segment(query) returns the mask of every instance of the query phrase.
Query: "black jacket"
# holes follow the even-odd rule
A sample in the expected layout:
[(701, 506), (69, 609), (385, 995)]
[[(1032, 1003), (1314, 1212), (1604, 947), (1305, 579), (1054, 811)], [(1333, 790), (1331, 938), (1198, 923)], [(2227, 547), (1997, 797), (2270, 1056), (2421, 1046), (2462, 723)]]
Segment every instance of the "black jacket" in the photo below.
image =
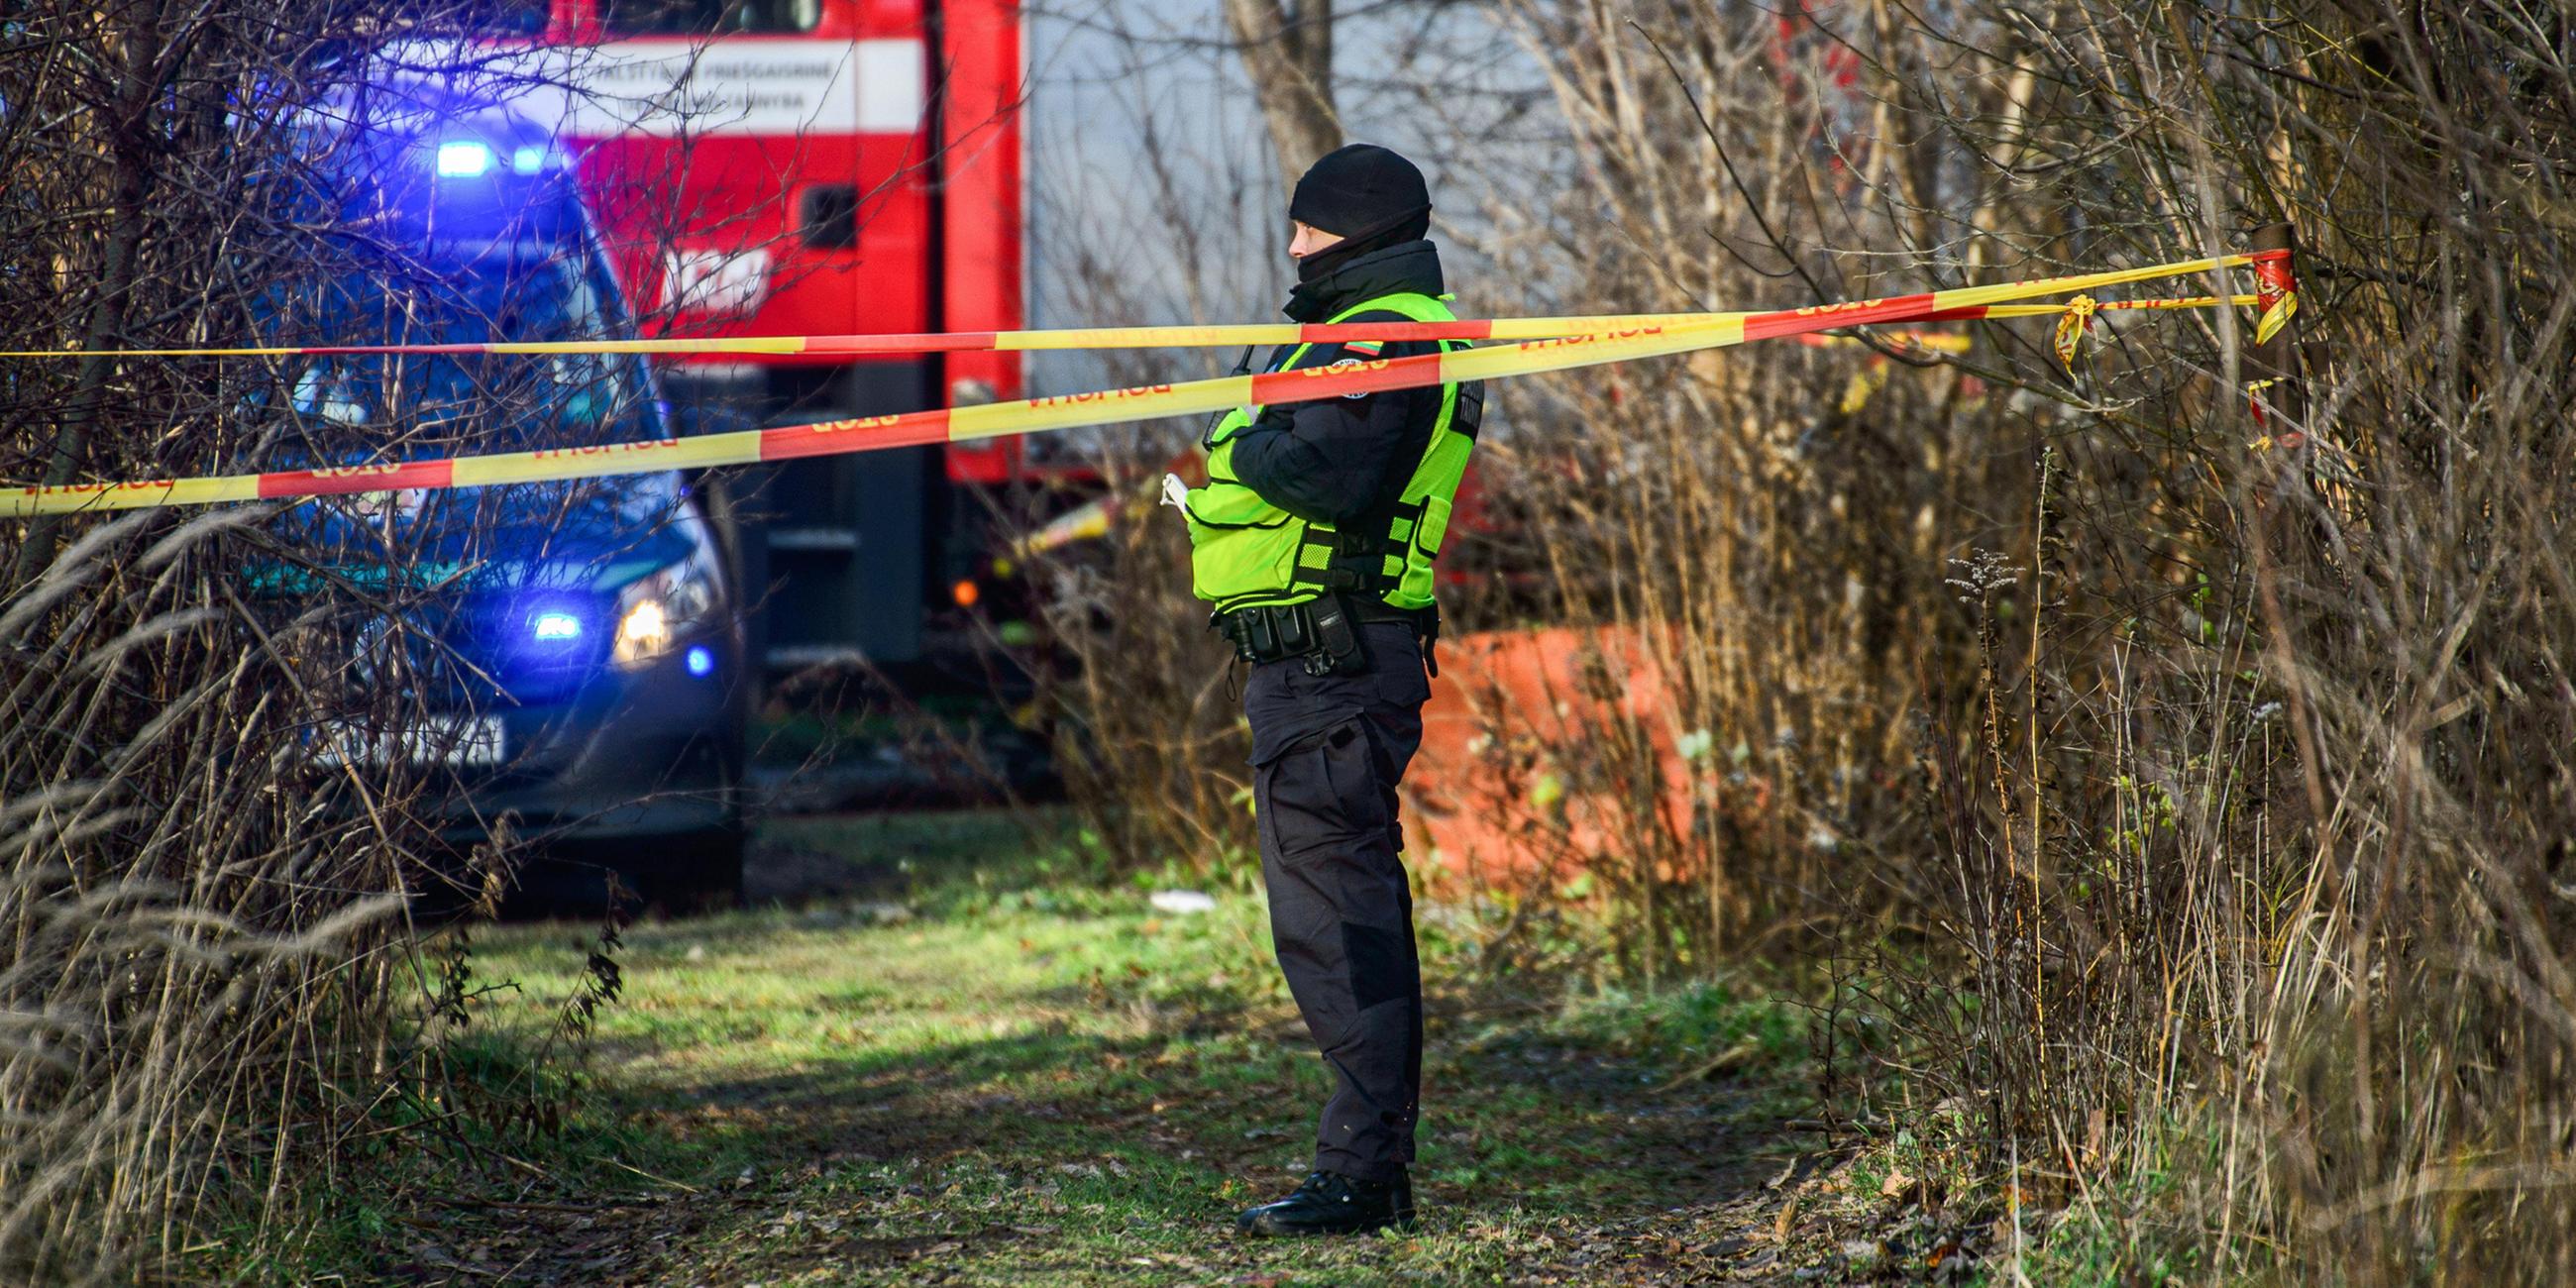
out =
[[(1231, 459), (1236, 476), (1264, 499), (1301, 518), (1359, 530), (1381, 526), (1426, 449), (1440, 409), (1441, 388), (1437, 385), (1265, 408), (1259, 419), (1238, 434)], [(1415, 240), (1358, 255), (1316, 280), (1299, 284), (1284, 311), (1300, 323), (1320, 323), (1364, 300), (1405, 291), (1438, 297), (1445, 289), (1438, 254), (1430, 240)], [(1316, 344), (1295, 364), (1299, 369), (1327, 366), (1347, 358), (1400, 358), (1438, 352), (1436, 342), (1387, 342), (1378, 354), (1352, 354), (1339, 344)], [(1344, 320), (1350, 322), (1401, 322), (1411, 320), (1388, 310), (1371, 310)], [(1277, 370), (1296, 346), (1283, 346), (1272, 353), (1268, 369)]]

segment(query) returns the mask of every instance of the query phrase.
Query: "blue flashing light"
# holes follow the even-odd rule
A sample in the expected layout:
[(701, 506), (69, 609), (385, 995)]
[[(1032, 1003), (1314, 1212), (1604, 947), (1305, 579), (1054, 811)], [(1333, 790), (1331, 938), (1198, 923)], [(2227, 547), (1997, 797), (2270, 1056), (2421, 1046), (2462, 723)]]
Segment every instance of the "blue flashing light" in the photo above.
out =
[(546, 611), (536, 614), (531, 621), (531, 631), (536, 641), (549, 643), (573, 641), (579, 638), (584, 630), (581, 618), (576, 614), (560, 611)]
[(516, 175), (537, 175), (543, 168), (546, 160), (546, 150), (540, 147), (523, 145), (514, 150), (511, 157), (511, 168)]
[(467, 140), (440, 143), (436, 149), (435, 170), (441, 178), (472, 178), (484, 176), (495, 162), (491, 148), (482, 142)]
[(694, 677), (703, 678), (711, 674), (715, 666), (715, 659), (713, 651), (705, 645), (697, 645), (689, 648), (685, 653), (684, 662), (688, 674)]

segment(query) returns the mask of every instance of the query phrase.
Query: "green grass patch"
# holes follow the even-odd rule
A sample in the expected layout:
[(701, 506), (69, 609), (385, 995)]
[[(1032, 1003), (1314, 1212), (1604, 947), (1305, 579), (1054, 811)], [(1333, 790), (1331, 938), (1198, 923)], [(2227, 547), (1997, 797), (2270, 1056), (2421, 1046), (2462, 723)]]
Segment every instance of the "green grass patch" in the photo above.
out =
[[(1425, 940), (1431, 1032), (1417, 1182), (1427, 1221), (1413, 1236), (1317, 1243), (1244, 1243), (1230, 1231), (1233, 1212), (1293, 1188), (1309, 1156), (1314, 1114), (1329, 1084), (1272, 964), (1264, 905), (1239, 889), (1219, 889), (1213, 913), (1159, 913), (1137, 883), (1104, 881), (1077, 833), (996, 813), (901, 818), (797, 819), (774, 823), (764, 842), (865, 867), (864, 894), (825, 903), (629, 927), (618, 957), (624, 995), (598, 1015), (578, 1109), (533, 1159), (549, 1179), (517, 1188), (484, 1225), (452, 1228), (444, 1251), (471, 1266), (535, 1265), (671, 1281), (1052, 1283), (1485, 1281), (1530, 1261), (1607, 1256), (1581, 1232), (1732, 1194), (1789, 1148), (1774, 1126), (1792, 1107), (1801, 1020), (1760, 993), (1706, 985), (1655, 996), (1546, 994), (1475, 986), (1469, 951), (1451, 938)], [(565, 923), (477, 931), (476, 973), (519, 985), (481, 998), (476, 1022), (507, 1041), (536, 1042), (584, 980), (588, 929)]]

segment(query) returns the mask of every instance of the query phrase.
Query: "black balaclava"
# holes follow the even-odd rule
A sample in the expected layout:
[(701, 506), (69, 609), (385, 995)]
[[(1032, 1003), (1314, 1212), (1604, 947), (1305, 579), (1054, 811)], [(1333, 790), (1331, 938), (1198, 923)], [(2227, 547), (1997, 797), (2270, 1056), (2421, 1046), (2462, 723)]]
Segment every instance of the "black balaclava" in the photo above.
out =
[(1390, 149), (1365, 143), (1340, 147), (1317, 161), (1296, 184), (1290, 204), (1290, 218), (1344, 239), (1325, 250), (1299, 260), (1300, 282), (1311, 282), (1363, 254), (1426, 236), (1431, 208), (1425, 180), (1417, 167)]

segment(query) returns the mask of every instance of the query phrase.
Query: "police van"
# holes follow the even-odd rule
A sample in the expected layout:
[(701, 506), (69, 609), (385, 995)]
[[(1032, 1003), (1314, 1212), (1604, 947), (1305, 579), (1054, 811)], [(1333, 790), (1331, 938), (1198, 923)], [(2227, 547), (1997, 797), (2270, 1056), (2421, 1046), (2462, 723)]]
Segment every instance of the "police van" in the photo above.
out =
[[(613, 872), (624, 887), (669, 907), (736, 902), (742, 885), (747, 664), (735, 534), (719, 488), (687, 474), (665, 471), (553, 484), (359, 494), (294, 505), (270, 522), (291, 557), (253, 574), (272, 599), (334, 594), (391, 605), (358, 628), (347, 672), (383, 716), (356, 714), (311, 731), (311, 755), (362, 790), (369, 774), (427, 783), (443, 839), (462, 850), (497, 834), (535, 843), (519, 872), (524, 891), (595, 903)], [(637, 330), (554, 143), (507, 114), (411, 103), (354, 109), (323, 142), (313, 170), (336, 210), (350, 266), (267, 301), (268, 343), (283, 345), (438, 345), (631, 338)], [(335, 353), (291, 358), (254, 407), (271, 467), (349, 466), (513, 450), (594, 451), (675, 434), (648, 365), (637, 355), (501, 355)]]

